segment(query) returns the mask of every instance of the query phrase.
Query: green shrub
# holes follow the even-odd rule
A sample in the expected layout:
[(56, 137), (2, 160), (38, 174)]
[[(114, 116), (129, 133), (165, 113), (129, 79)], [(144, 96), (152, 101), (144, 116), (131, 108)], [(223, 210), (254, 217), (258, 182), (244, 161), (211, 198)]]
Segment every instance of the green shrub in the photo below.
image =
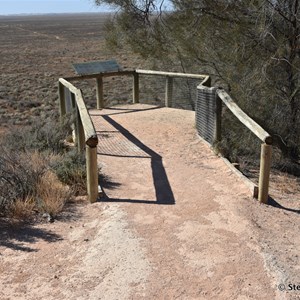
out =
[(77, 150), (71, 150), (63, 155), (60, 159), (56, 161), (52, 164), (52, 168), (58, 177), (61, 182), (70, 186), (76, 194), (82, 194), (86, 192), (86, 162), (84, 154), (80, 154)]

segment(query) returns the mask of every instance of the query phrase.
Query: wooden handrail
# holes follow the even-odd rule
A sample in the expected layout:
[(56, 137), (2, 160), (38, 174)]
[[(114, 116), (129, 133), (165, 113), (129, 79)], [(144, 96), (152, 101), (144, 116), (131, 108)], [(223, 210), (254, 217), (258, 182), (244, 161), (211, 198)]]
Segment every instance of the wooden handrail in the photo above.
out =
[(146, 70), (138, 69), (135, 71), (137, 74), (148, 75), (156, 75), (163, 76), (178, 77), (185, 78), (202, 79), (208, 77), (207, 75), (197, 74), (182, 73), (170, 72), (157, 71), (151, 70)]
[(258, 196), (258, 200), (263, 203), (268, 203), (269, 180), (271, 167), (272, 145), (272, 139), (271, 135), (245, 113), (234, 101), (225, 90), (218, 88), (209, 88), (204, 85), (210, 85), (209, 79), (205, 79), (198, 87), (198, 91), (206, 93), (206, 101), (212, 102), (215, 101), (212, 110), (208, 114), (213, 114), (215, 119), (212, 126), (214, 131), (212, 134), (214, 138), (213, 144), (217, 145), (221, 140), (221, 136), (222, 102), (226, 105), (229, 110), (233, 113), (235, 117), (263, 142), (261, 146), (260, 171), (258, 193), (257, 192), (257, 188), (254, 189), (254, 197)]
[(74, 93), (75, 95), (78, 90), (78, 88), (77, 88), (65, 79), (63, 78), (59, 78), (59, 82), (61, 83), (73, 93)]
[(258, 196), (258, 200), (263, 203), (268, 203), (268, 199), (269, 181), (271, 167), (272, 143), (272, 138), (268, 132), (266, 131), (245, 113), (233, 100), (225, 90), (221, 89), (217, 89), (216, 92), (218, 96), (232, 113), (253, 133), (264, 143), (261, 146), (260, 170), (259, 179)]
[(85, 138), (85, 142), (88, 146), (92, 147), (96, 147), (98, 143), (97, 133), (96, 132), (93, 124), (85, 104), (83, 97), (82, 91), (63, 78), (59, 78), (59, 82), (67, 88), (75, 95), (75, 99), (78, 110), (83, 127), (84, 131)]
[(95, 79), (104, 77), (121, 76), (132, 75), (136, 72), (133, 70), (126, 70), (124, 71), (120, 71), (108, 72), (96, 74), (72, 76), (73, 77), (65, 77), (64, 79), (68, 81), (72, 81), (90, 79)]
[(202, 80), (200, 84), (201, 85), (202, 84), (206, 86), (210, 86), (211, 82), (210, 83), (210, 78), (208, 75), (196, 74), (185, 73), (169, 72), (160, 71), (148, 70), (136, 69), (135, 72), (134, 77), (133, 98), (133, 102), (136, 103), (139, 101), (138, 92), (138, 81), (139, 75), (161, 76), (165, 77), (165, 106), (168, 107), (172, 107), (173, 89), (173, 78), (184, 78), (197, 79)]
[(71, 86), (72, 90), (75, 87), (70, 84), (70, 81), (73, 81), (89, 79), (97, 79), (97, 109), (100, 109), (104, 107), (103, 96), (103, 78), (106, 77), (118, 76), (133, 75), (133, 103), (139, 103), (139, 75), (147, 75), (166, 76), (166, 86), (167, 88), (165, 96), (165, 103), (166, 107), (172, 107), (172, 93), (173, 87), (172, 78), (184, 78), (199, 79), (203, 81), (200, 84), (207, 86), (210, 86), (211, 80), (208, 75), (183, 73), (168, 72), (149, 70), (135, 69), (137, 70), (116, 71), (112, 72), (108, 72), (96, 74), (82, 75), (70, 77), (65, 77), (63, 83), (67, 86)]
[(98, 142), (98, 139), (96, 131), (94, 127), (94, 125), (89, 114), (84, 101), (82, 91), (81, 92), (80, 88), (76, 94), (76, 100), (78, 109), (83, 126), (84, 130), (85, 138), (85, 143), (92, 148), (97, 146)]
[(217, 89), (217, 93), (220, 98), (223, 102), (234, 115), (251, 131), (262, 141), (267, 144), (270, 145), (272, 144), (272, 137), (259, 125), (252, 119), (243, 111), (240, 108), (233, 100), (224, 89)]
[(208, 75), (206, 75), (202, 82), (201, 81), (200, 86), (212, 87), (211, 86), (211, 77)]
[(61, 118), (66, 112), (66, 105), (65, 101), (64, 88), (67, 88), (71, 93), (72, 104), (76, 111), (75, 114), (75, 139), (78, 146), (79, 151), (83, 150), (85, 145), (86, 151), (86, 161), (87, 183), (87, 187), (88, 197), (90, 202), (94, 202), (97, 200), (98, 196), (99, 189), (98, 184), (98, 175), (97, 152), (98, 137), (96, 132), (92, 121), (85, 104), (83, 96), (82, 91), (63, 78), (59, 78), (59, 94), (60, 106)]

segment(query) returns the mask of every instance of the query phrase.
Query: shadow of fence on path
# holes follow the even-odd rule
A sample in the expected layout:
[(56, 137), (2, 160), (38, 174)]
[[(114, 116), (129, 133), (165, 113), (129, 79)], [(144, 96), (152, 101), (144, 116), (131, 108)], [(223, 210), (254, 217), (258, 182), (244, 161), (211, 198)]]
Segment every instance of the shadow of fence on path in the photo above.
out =
[[(121, 125), (114, 120), (108, 115), (102, 115), (101, 117), (111, 125), (127, 139), (136, 146), (143, 151), (148, 155), (151, 161), (151, 166), (153, 182), (155, 190), (156, 197), (156, 201), (125, 199), (115, 199), (104, 196), (100, 201), (111, 202), (120, 202), (139, 203), (154, 204), (167, 205), (171, 205), (175, 204), (175, 200), (174, 195), (167, 176), (163, 163), (162, 157), (157, 153), (144, 144), (126, 129)], [(128, 157), (125, 154), (124, 157)], [(129, 113), (128, 111), (124, 113)]]

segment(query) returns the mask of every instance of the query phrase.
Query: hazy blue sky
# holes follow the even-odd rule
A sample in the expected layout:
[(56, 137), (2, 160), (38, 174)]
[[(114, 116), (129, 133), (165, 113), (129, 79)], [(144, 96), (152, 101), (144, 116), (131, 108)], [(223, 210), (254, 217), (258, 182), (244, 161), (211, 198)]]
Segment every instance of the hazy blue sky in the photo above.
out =
[(36, 14), (45, 13), (55, 13), (78, 12), (94, 12), (107, 11), (110, 9), (106, 6), (96, 7), (93, 0), (28, 0), (0, 0), (0, 15), (15, 14), (25, 14), (38, 13)]

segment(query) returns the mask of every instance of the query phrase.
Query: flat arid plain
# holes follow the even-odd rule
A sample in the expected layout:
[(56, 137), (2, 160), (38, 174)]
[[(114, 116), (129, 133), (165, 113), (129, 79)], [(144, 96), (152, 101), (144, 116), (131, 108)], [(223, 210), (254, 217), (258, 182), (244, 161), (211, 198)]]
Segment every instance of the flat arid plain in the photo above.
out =
[[(14, 227), (4, 220), (0, 220), (0, 299), (57, 299), (250, 299), (300, 299), (300, 240), (299, 203), (300, 199), (297, 178), (272, 172), (271, 181), (271, 205), (263, 205), (254, 200), (244, 180), (239, 177), (204, 143), (197, 136), (194, 124), (194, 112), (168, 108), (157, 108), (148, 104), (124, 105), (131, 96), (110, 101), (118, 106), (100, 111), (92, 110), (92, 117), (108, 138), (115, 139), (119, 148), (115, 148), (106, 140), (98, 146), (98, 157), (101, 169), (110, 180), (109, 186), (104, 186), (105, 198), (91, 205), (83, 198), (73, 200), (53, 223), (24, 224), (20, 227)], [(0, 131), (17, 130), (23, 126), (30, 125), (35, 117), (49, 118), (58, 108), (57, 83), (59, 77), (73, 76), (72, 63), (97, 60), (116, 59), (124, 69), (147, 68), (147, 63), (125, 50), (113, 52), (106, 49), (103, 31), (107, 14), (83, 14), (79, 15), (59, 15), (0, 17), (1, 78), (0, 83)], [(131, 81), (113, 79), (104, 84), (106, 96), (113, 98), (120, 87), (130, 95)], [(82, 85), (87, 97), (87, 107), (95, 107), (95, 85), (93, 81)]]

